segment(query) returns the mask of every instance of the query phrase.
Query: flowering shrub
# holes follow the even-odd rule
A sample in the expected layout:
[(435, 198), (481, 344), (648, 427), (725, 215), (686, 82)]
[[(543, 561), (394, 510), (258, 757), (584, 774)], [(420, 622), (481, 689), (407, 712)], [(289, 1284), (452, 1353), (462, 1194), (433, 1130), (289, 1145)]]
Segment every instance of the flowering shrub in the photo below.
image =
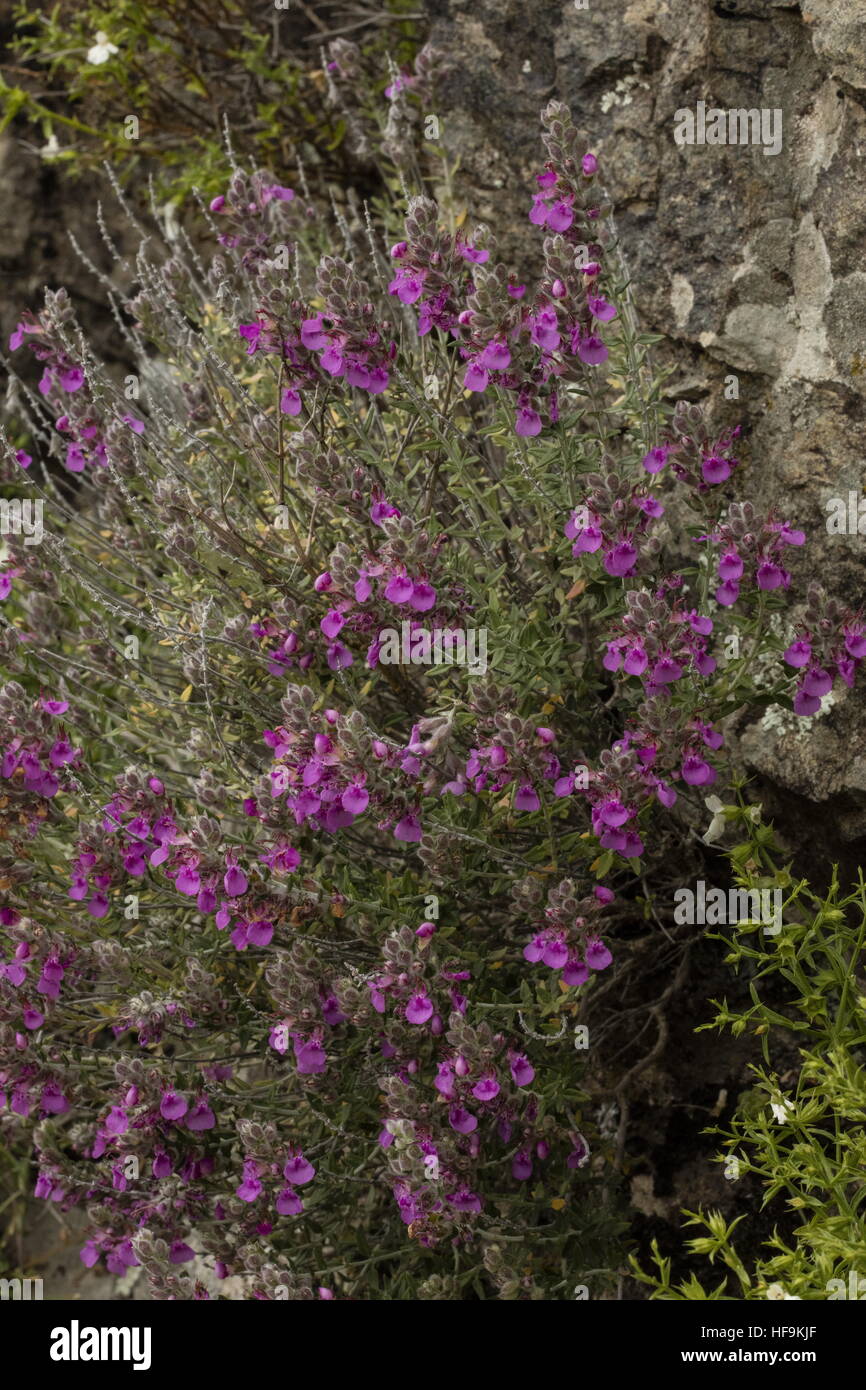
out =
[[(35, 1155), (38, 1196), (87, 1214), (82, 1260), (117, 1275), (142, 1264), (157, 1297), (216, 1297), (230, 1275), (238, 1297), (566, 1297), (585, 1271), (616, 1270), (619, 1217), (607, 1169), (611, 1136), (596, 1125), (592, 1072), (568, 1037), (630, 949), (639, 880), (656, 873), (725, 768), (724, 717), (755, 700), (792, 705), (795, 676), (754, 693), (754, 653), (782, 654), (790, 577), (781, 560), (804, 534), (720, 490), (736, 473), (734, 428), (713, 439), (699, 407), (680, 403), (668, 422), (634, 313), (597, 159), (558, 102), (543, 113), (545, 155), (527, 211), (542, 240), (543, 274), (533, 286), (498, 262), (489, 229), (466, 229), (424, 193), (383, 212), (383, 226), (336, 217), (266, 172), (237, 169), (205, 213), (210, 255), (181, 240), (160, 255), (143, 242), (126, 296), (109, 289), (134, 367), (121, 381), (92, 355), (63, 290), (22, 316), (9, 348), (39, 365), (18, 381), (19, 417), (3, 463), (9, 485), (35, 489), (48, 518), (41, 548), (7, 536), (0, 645), (10, 677), (1, 692), (4, 849), (0, 866), (0, 1061), (4, 1130)], [(812, 714), (834, 673), (852, 682), (862, 653), (862, 622), (812, 592), (785, 656), (803, 669), (795, 709)], [(418, 77), (392, 83), (395, 102)]]

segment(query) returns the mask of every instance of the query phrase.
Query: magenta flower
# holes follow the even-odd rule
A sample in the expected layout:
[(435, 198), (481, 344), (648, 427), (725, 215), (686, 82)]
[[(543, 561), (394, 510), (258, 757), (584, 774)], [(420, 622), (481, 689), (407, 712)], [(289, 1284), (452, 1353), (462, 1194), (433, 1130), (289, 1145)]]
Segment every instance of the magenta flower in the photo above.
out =
[(715, 770), (704, 760), (695, 753), (684, 758), (680, 772), (681, 779), (688, 784), (697, 786), (710, 784), (716, 780)]
[(263, 1188), (259, 1176), (258, 1164), (253, 1160), (245, 1160), (243, 1167), (243, 1180), (235, 1190), (237, 1195), (243, 1202), (250, 1203), (256, 1200), (261, 1195)]
[(420, 992), (412, 996), (405, 1007), (404, 1015), (410, 1024), (420, 1025), (428, 1021), (434, 1013), (434, 1007), (426, 993)]
[(235, 863), (229, 863), (223, 881), (225, 891), (228, 897), (235, 897), (243, 895), (247, 891), (248, 885), (247, 875)]
[(215, 1117), (207, 1101), (202, 1098), (196, 1102), (186, 1115), (186, 1125), (189, 1130), (196, 1132), (204, 1131), (214, 1128), (216, 1122)]
[(467, 1135), (473, 1132), (477, 1127), (478, 1123), (477, 1118), (460, 1105), (452, 1105), (449, 1111), (449, 1123), (456, 1132)]
[(327, 1057), (320, 1039), (313, 1038), (306, 1042), (296, 1036), (293, 1041), (298, 1073), (302, 1075), (315, 1075), (323, 1073), (326, 1069)]
[(396, 823), (393, 833), (395, 838), (403, 842), (419, 842), (422, 838), (422, 830), (417, 814), (408, 813)]
[(446, 1194), (446, 1200), (458, 1211), (466, 1213), (479, 1213), (482, 1209), (482, 1202), (479, 1196), (464, 1186), (450, 1194)]
[(411, 597), (409, 601), (412, 608), (417, 611), (427, 611), (435, 605), (436, 599), (436, 591), (430, 584), (423, 580), (414, 581)]
[(597, 937), (588, 941), (585, 951), (585, 962), (591, 969), (599, 971), (608, 967), (612, 962), (612, 956), (609, 950)]
[(164, 1118), (172, 1121), (179, 1119), (185, 1115), (188, 1109), (188, 1103), (184, 1096), (172, 1091), (168, 1091), (163, 1095), (160, 1105), (160, 1113)]
[(111, 1108), (104, 1123), (104, 1129), (108, 1134), (117, 1136), (127, 1132), (129, 1125), (127, 1116), (125, 1110), (120, 1107), (116, 1106)]
[(304, 1209), (302, 1200), (290, 1187), (286, 1187), (278, 1195), (275, 1202), (276, 1211), (281, 1215), (300, 1215)]
[(510, 1067), (512, 1078), (518, 1087), (524, 1087), (530, 1085), (534, 1079), (535, 1075), (534, 1069), (526, 1057), (522, 1054), (516, 1054), (511, 1058)]
[(297, 1151), (287, 1161), (283, 1170), (283, 1175), (290, 1184), (297, 1186), (303, 1185), (309, 1182), (314, 1178), (316, 1170), (304, 1157), (301, 1152)]
[(326, 653), (327, 664), (331, 670), (341, 670), (347, 668), (354, 664), (354, 659), (349, 649), (339, 641), (334, 641), (328, 647)]
[(464, 374), (463, 381), (464, 387), (471, 392), (484, 392), (489, 384), (489, 372), (476, 361), (468, 365)]
[(542, 426), (541, 418), (535, 410), (524, 406), (517, 409), (515, 428), (517, 435), (523, 437), (533, 437), (540, 433)]
[(366, 810), (370, 799), (365, 787), (357, 781), (351, 784), (342, 794), (341, 801), (342, 808), (354, 815), (360, 815)]
[(832, 689), (833, 679), (825, 669), (813, 665), (807, 672), (801, 683), (801, 688), (809, 697), (822, 697)]
[(537, 811), (541, 805), (540, 800), (533, 786), (529, 783), (523, 783), (516, 789), (514, 799), (514, 806), (516, 810), (529, 811)]
[(472, 1089), (473, 1096), (480, 1101), (485, 1102), (493, 1100), (500, 1092), (500, 1087), (498, 1082), (493, 1075), (488, 1075), (481, 1078)]
[(605, 344), (597, 335), (591, 334), (581, 339), (577, 347), (577, 354), (581, 361), (589, 365), (599, 365), (608, 359), (609, 353)]
[(404, 573), (391, 575), (384, 592), (385, 598), (390, 602), (398, 605), (408, 602), (412, 596), (414, 588), (414, 582)]
[(562, 977), (565, 984), (571, 987), (577, 987), (584, 984), (589, 977), (589, 967), (581, 960), (574, 958), (570, 958), (563, 969)]
[(513, 1177), (518, 1180), (527, 1180), (531, 1178), (533, 1169), (532, 1161), (529, 1155), (525, 1150), (521, 1150), (513, 1157), (511, 1169)]
[(759, 563), (756, 574), (756, 580), (758, 588), (765, 591), (772, 591), (784, 584), (786, 572), (772, 560), (764, 559)]

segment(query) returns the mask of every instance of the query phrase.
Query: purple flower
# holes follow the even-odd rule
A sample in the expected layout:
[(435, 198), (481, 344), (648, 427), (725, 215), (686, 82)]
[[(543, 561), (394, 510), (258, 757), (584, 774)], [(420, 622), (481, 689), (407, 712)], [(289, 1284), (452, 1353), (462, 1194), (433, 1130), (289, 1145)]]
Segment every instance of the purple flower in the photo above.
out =
[(248, 889), (248, 880), (246, 875), (235, 863), (229, 863), (223, 881), (226, 894), (230, 897), (242, 896)]
[(554, 231), (559, 232), (566, 231), (572, 224), (574, 216), (570, 201), (563, 199), (558, 201), (548, 210), (546, 218), (547, 225)]
[(533, 437), (540, 433), (542, 426), (541, 418), (534, 409), (525, 406), (518, 408), (516, 415), (515, 430), (518, 436), (525, 437)]
[(494, 341), (487, 344), (477, 359), (479, 366), (489, 370), (504, 370), (511, 364), (511, 354), (506, 344)]
[(571, 987), (577, 987), (583, 984), (589, 977), (589, 969), (583, 961), (575, 958), (570, 958), (563, 970), (562, 977), (565, 984)]
[(609, 950), (597, 937), (588, 941), (585, 951), (585, 962), (591, 969), (600, 971), (608, 967), (612, 961), (612, 956)]
[(516, 810), (529, 811), (537, 811), (541, 805), (539, 797), (531, 783), (525, 782), (515, 789), (514, 806)]
[(684, 758), (680, 772), (681, 779), (688, 784), (697, 786), (710, 784), (716, 780), (715, 770), (699, 756), (694, 753)]
[(357, 781), (352, 784), (342, 793), (341, 802), (343, 809), (354, 815), (360, 815), (365, 811), (369, 803), (369, 792)]
[(482, 1208), (481, 1198), (471, 1191), (465, 1185), (458, 1190), (450, 1194), (446, 1194), (446, 1199), (457, 1211), (469, 1213), (479, 1213)]
[(414, 592), (414, 583), (405, 573), (392, 575), (387, 584), (384, 593), (385, 598), (390, 602), (398, 605), (408, 602)]
[(104, 1128), (107, 1133), (111, 1135), (120, 1135), (126, 1132), (129, 1128), (128, 1119), (125, 1110), (120, 1107), (116, 1106), (111, 1108), (104, 1123)]
[(784, 584), (785, 572), (771, 560), (765, 559), (759, 563), (756, 574), (756, 580), (758, 588), (765, 591), (774, 590)]
[(468, 365), (464, 374), (463, 383), (465, 388), (472, 392), (484, 392), (489, 384), (489, 373), (477, 361)]
[(488, 1075), (481, 1078), (472, 1089), (472, 1093), (475, 1098), (483, 1102), (491, 1101), (500, 1093), (500, 1087), (498, 1082), (493, 1075)]
[(313, 1075), (323, 1073), (326, 1069), (327, 1057), (323, 1047), (321, 1041), (315, 1038), (307, 1041), (294, 1037), (294, 1048), (298, 1073), (302, 1075)]
[(832, 689), (833, 677), (824, 669), (814, 665), (807, 672), (801, 683), (801, 689), (806, 695), (814, 697), (822, 697)]
[(352, 665), (354, 661), (352, 654), (346, 646), (338, 641), (334, 641), (327, 648), (326, 656), (327, 664), (331, 670), (338, 670), (345, 669)]
[(701, 469), (704, 480), (710, 484), (717, 484), (723, 482), (730, 476), (732, 469), (730, 461), (722, 457), (710, 456), (703, 459)]
[(405, 1008), (404, 1015), (409, 1023), (419, 1025), (428, 1021), (434, 1013), (434, 1007), (428, 996), (423, 991), (412, 995)]
[(245, 1160), (243, 1167), (243, 1177), (242, 1181), (235, 1191), (240, 1200), (250, 1203), (256, 1200), (261, 1194), (263, 1189), (259, 1176), (258, 1164), (253, 1160)]
[(304, 1209), (302, 1200), (290, 1187), (286, 1187), (278, 1195), (275, 1202), (276, 1211), (281, 1215), (300, 1215)]
[(430, 584), (423, 580), (414, 581), (411, 597), (409, 601), (412, 608), (417, 611), (427, 611), (435, 605), (436, 599), (436, 591)]
[(589, 365), (597, 365), (607, 361), (609, 354), (607, 347), (597, 335), (591, 334), (581, 339), (577, 347), (577, 354), (581, 361)]
[(796, 693), (793, 703), (793, 708), (795, 713), (800, 716), (811, 716), (818, 712), (821, 707), (821, 698), (814, 696), (810, 696), (801, 690)]
[(514, 1178), (520, 1180), (528, 1180), (532, 1175), (533, 1168), (532, 1161), (528, 1153), (524, 1149), (515, 1154), (512, 1164), (511, 1170)]
[(570, 1169), (579, 1169), (585, 1166), (589, 1159), (590, 1155), (589, 1147), (584, 1137), (580, 1134), (572, 1134), (572, 1138), (573, 1148), (566, 1161), (567, 1165)]
[(316, 1170), (304, 1157), (302, 1152), (298, 1151), (289, 1158), (284, 1167), (283, 1174), (286, 1180), (291, 1184), (297, 1186), (303, 1185), (309, 1182), (314, 1178)]
[(160, 1113), (166, 1120), (177, 1120), (184, 1116), (188, 1109), (188, 1102), (184, 1096), (172, 1091), (168, 1091), (163, 1095), (160, 1105)]
[(535, 1075), (534, 1069), (526, 1057), (522, 1054), (516, 1054), (511, 1058), (510, 1069), (513, 1080), (518, 1087), (524, 1087), (530, 1085), (534, 1079)]
[(449, 1111), (449, 1123), (456, 1132), (466, 1135), (472, 1133), (477, 1127), (478, 1123), (477, 1118), (460, 1105), (452, 1105)]
[(396, 823), (393, 833), (395, 838), (403, 842), (417, 842), (422, 840), (422, 830), (417, 815), (413, 813), (408, 813)]
[(188, 1129), (195, 1132), (209, 1130), (215, 1126), (215, 1117), (207, 1101), (203, 1098), (198, 1100), (186, 1115), (186, 1125)]
[(623, 539), (614, 546), (605, 551), (603, 562), (606, 572), (615, 577), (623, 577), (631, 574), (637, 561), (638, 555), (637, 550), (630, 540)]

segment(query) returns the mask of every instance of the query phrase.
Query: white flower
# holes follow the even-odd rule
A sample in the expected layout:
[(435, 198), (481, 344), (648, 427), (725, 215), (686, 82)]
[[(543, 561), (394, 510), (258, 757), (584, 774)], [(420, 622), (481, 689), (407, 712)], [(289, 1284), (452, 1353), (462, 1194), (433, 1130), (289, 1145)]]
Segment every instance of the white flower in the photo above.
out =
[(704, 799), (704, 803), (708, 810), (712, 812), (712, 818), (709, 826), (703, 837), (703, 842), (708, 845), (715, 843), (723, 836), (726, 824), (726, 819), (723, 813), (724, 809), (723, 803), (715, 795)]
[(735, 1181), (739, 1179), (740, 1175), (740, 1159), (735, 1153), (728, 1157), (724, 1171), (724, 1177), (730, 1181)]
[(96, 44), (88, 51), (87, 61), (94, 65), (99, 65), (108, 61), (111, 57), (119, 52), (119, 48), (110, 42), (107, 35), (102, 31), (98, 31), (96, 35)]
[(768, 1286), (766, 1296), (769, 1299), (776, 1301), (802, 1301), (799, 1296), (788, 1294), (779, 1283), (774, 1283)]
[(779, 1123), (784, 1123), (788, 1117), (792, 1114), (794, 1108), (790, 1101), (780, 1097), (779, 1102), (771, 1102), (770, 1107), (773, 1113), (774, 1119)]
[(57, 139), (56, 134), (52, 132), (45, 145), (40, 148), (39, 153), (42, 158), (49, 159), (61, 153), (61, 147)]

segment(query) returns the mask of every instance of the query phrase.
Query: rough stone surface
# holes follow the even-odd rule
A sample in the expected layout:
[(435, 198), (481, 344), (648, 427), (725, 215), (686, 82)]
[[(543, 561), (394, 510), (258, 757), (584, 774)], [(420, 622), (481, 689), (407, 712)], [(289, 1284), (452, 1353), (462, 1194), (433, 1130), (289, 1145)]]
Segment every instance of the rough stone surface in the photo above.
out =
[[(747, 433), (735, 490), (809, 528), (811, 540), (794, 580), (815, 577), (854, 608), (864, 601), (866, 537), (826, 534), (826, 499), (863, 490), (866, 473), (863, 429), (866, 377), (866, 2), (858, 0), (729, 0), (700, 6), (689, 0), (588, 0), (587, 8), (556, 0), (426, 0), (435, 42), (449, 55), (450, 69), (441, 97), (444, 142), (459, 159), (466, 200), (502, 234), (505, 255), (531, 261), (535, 231), (526, 221), (530, 180), (541, 164), (537, 112), (551, 98), (566, 101), (599, 157), (633, 279), (643, 327), (668, 335), (661, 356), (675, 369), (669, 393), (706, 402), (718, 424), (743, 420)], [(866, 702), (861, 689), (841, 694), (816, 728), (768, 729), (758, 722), (741, 733), (738, 757), (755, 772), (795, 843), (809, 843), (815, 815), (784, 816), (784, 806), (817, 801), (829, 842), (852, 849), (866, 831)], [(677, 146), (674, 113), (701, 100), (710, 107), (782, 109), (782, 150), (770, 156), (758, 145)], [(724, 400), (724, 378), (734, 372), (739, 380), (739, 401)]]

